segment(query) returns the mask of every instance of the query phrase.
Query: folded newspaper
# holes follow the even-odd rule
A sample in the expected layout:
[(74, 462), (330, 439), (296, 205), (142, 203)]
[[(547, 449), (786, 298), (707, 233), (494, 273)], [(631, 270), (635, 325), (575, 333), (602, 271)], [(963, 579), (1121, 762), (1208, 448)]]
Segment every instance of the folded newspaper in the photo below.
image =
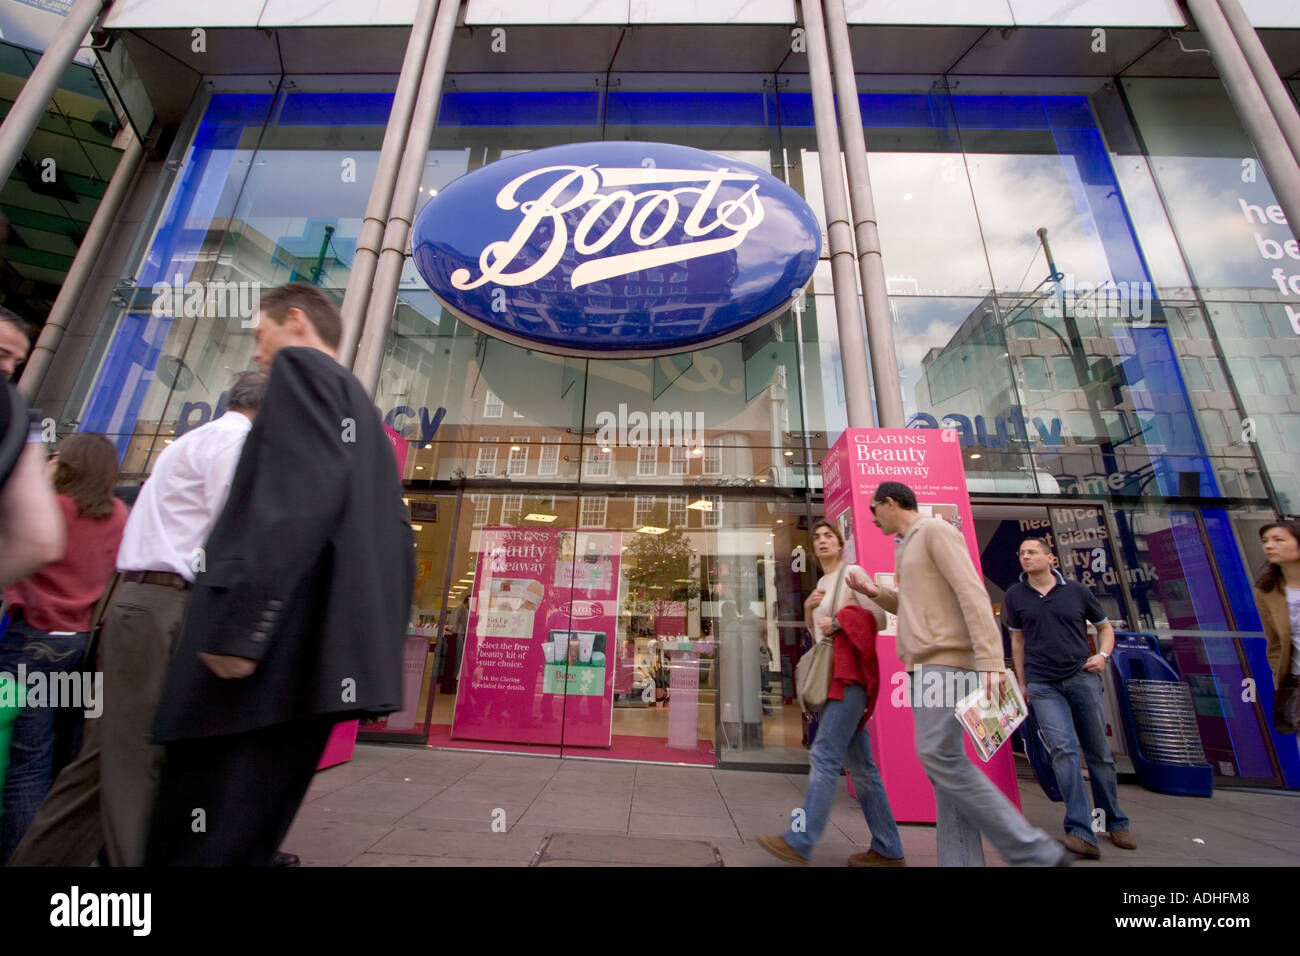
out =
[(976, 751), (984, 762), (989, 760), (1010, 737), (1016, 728), (1026, 719), (1027, 709), (1013, 674), (1004, 672), (997, 699), (985, 698), (982, 679), (979, 687), (957, 703), (954, 715), (967, 731)]

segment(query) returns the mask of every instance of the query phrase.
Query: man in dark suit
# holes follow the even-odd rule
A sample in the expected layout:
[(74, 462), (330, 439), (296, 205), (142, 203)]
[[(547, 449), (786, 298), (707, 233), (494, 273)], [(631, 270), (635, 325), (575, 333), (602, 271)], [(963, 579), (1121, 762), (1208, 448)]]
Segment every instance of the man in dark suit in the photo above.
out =
[(392, 451), (374, 406), (358, 381), (335, 360), (342, 322), (332, 302), (316, 287), (295, 283), (262, 293), (253, 360), (270, 374), (265, 397), (236, 468), (229, 499), (205, 546), (206, 570), (199, 576), (154, 724), (154, 739), (167, 747), (146, 859), (149, 865), (268, 865), (294, 818), (333, 726), (340, 721), (389, 713), (402, 708), (402, 648), (414, 582), (413, 542)]

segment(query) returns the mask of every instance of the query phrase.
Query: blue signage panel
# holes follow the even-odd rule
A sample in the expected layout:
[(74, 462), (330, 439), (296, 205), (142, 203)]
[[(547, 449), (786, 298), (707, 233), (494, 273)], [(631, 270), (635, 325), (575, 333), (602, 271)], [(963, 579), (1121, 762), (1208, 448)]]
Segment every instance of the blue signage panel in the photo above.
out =
[(621, 357), (658, 355), (698, 348), (742, 335), (783, 311), (811, 277), (820, 252), (820, 226), (808, 204), (780, 180), (757, 168), (694, 148), (657, 143), (597, 142), (545, 148), (495, 162), (457, 179), (426, 204), (415, 220), (412, 245), (415, 264), (437, 298), (456, 315), (495, 337), (544, 351), (580, 356)]

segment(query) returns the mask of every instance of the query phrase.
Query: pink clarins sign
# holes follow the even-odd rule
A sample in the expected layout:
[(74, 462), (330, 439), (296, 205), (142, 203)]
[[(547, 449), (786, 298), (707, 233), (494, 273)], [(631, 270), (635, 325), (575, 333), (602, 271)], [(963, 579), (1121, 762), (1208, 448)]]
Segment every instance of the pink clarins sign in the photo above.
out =
[[(877, 487), (884, 481), (900, 481), (915, 490), (920, 512), (946, 521), (962, 532), (977, 570), (980, 561), (958, 434), (953, 430), (919, 429), (848, 429), (822, 461), (826, 516), (840, 527), (845, 539), (844, 558), (863, 567), (877, 583), (894, 587), (895, 540), (873, 527), (870, 503)], [(894, 649), (898, 621), (892, 614), (876, 643), (881, 682), (880, 699), (869, 725), (873, 748), (895, 815), (900, 822), (935, 822), (934, 794), (916, 754), (913, 722), (903, 665)], [(967, 753), (1018, 807), (1019, 796), (1011, 747), (1004, 747), (986, 764), (977, 757), (968, 740)]]
[(471, 610), (452, 727), (453, 738), (550, 745), (608, 747), (611, 743), (621, 536), (609, 531), (495, 527), (481, 530)]

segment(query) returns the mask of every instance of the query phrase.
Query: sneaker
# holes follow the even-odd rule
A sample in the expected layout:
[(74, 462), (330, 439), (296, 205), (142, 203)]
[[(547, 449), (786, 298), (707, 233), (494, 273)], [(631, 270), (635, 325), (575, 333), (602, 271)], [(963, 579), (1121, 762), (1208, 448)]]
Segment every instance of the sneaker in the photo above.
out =
[(1137, 846), (1136, 840), (1128, 830), (1122, 830), (1118, 831), (1109, 831), (1109, 835), (1112, 842), (1116, 847), (1127, 850), (1135, 850)]
[(895, 858), (887, 858), (870, 849), (866, 852), (852, 855), (848, 858), (848, 866), (852, 867), (875, 866), (906, 866), (905, 857)]
[(1101, 855), (1098, 847), (1077, 836), (1070, 835), (1059, 841), (1068, 850), (1078, 856), (1090, 859), (1099, 859)]
[(776, 857), (788, 863), (799, 866), (806, 866), (808, 861), (798, 854), (786, 841), (783, 836), (761, 834), (756, 837), (759, 845)]

